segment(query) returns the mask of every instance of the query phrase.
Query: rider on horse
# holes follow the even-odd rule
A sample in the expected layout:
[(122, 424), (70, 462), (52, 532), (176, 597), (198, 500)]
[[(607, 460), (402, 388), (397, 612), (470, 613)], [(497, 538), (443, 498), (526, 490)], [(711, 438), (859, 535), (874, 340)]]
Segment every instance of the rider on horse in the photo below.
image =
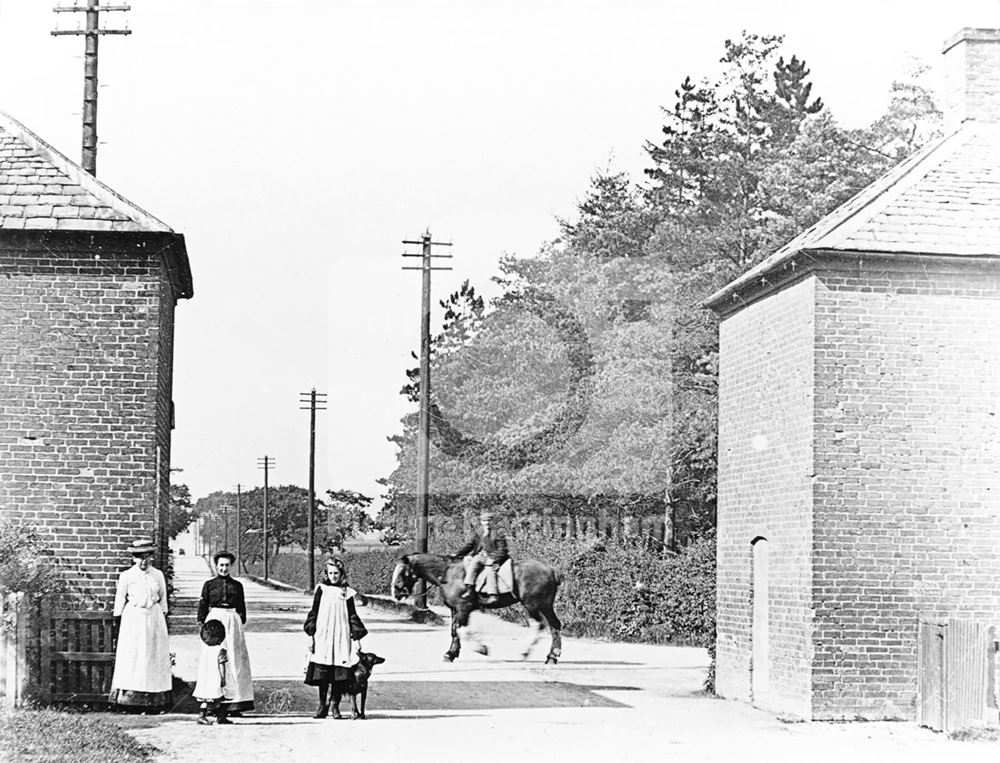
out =
[(480, 515), (480, 525), (475, 534), (463, 547), (456, 552), (456, 556), (463, 556), (466, 573), (464, 581), (466, 587), (462, 598), (475, 600), (475, 581), (480, 571), (485, 567), (487, 568), (485, 591), (487, 595), (486, 603), (495, 603), (498, 598), (497, 572), (501, 564), (509, 558), (507, 541), (503, 531), (492, 526), (493, 514), (484, 510)]

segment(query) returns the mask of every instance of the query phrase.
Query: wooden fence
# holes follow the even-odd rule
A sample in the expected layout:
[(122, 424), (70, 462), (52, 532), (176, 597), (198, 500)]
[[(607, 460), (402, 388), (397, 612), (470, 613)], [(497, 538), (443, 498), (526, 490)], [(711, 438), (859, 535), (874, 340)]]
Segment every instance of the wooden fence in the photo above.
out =
[(46, 702), (99, 704), (107, 701), (114, 667), (114, 618), (109, 611), (66, 611), (53, 609), (49, 600), (43, 600), (40, 611), (40, 685), (41, 699)]
[(983, 622), (957, 619), (938, 621), (922, 620), (919, 624), (918, 657), (919, 674), (918, 723), (935, 730), (950, 732), (983, 725), (997, 725), (996, 668), (997, 645), (994, 629)]
[(2, 621), (0, 628), (0, 706), (8, 709), (22, 705), (28, 699), (44, 703), (96, 705), (107, 702), (114, 665), (114, 619), (109, 612), (75, 611), (58, 609), (50, 599), (32, 603), (24, 594), (10, 594), (3, 598)]
[[(663, 516), (625, 517), (599, 515), (583, 516), (555, 515), (541, 515), (512, 519), (503, 523), (504, 531), (513, 538), (535, 535), (553, 539), (600, 539), (615, 540), (647, 538), (669, 546), (671, 529)], [(428, 520), (428, 530), (430, 537), (445, 536), (464, 533), (477, 524), (476, 515), (470, 514), (462, 517), (431, 515)], [(416, 535), (416, 522), (414, 518), (412, 532)]]

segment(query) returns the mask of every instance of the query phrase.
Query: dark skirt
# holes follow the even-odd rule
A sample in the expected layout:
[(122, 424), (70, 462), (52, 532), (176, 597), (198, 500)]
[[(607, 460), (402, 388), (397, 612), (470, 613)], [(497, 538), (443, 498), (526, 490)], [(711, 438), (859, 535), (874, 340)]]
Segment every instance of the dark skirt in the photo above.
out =
[(309, 662), (304, 683), (311, 686), (318, 686), (324, 684), (330, 684), (335, 689), (346, 690), (350, 682), (351, 670), (347, 668)]
[(132, 707), (157, 708), (168, 707), (171, 703), (172, 691), (158, 692), (148, 692), (119, 689), (112, 689), (109, 696), (109, 701), (115, 704)]

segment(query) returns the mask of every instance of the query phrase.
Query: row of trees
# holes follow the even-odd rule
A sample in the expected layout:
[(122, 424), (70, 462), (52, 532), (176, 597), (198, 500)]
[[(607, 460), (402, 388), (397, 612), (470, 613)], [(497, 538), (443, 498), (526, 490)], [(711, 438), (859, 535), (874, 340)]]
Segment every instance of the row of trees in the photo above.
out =
[[(700, 304), (710, 294), (839, 205), (937, 134), (940, 116), (917, 67), (893, 87), (887, 112), (866, 129), (842, 128), (813, 90), (805, 61), (782, 51), (782, 37), (746, 34), (725, 44), (718, 79), (685, 79), (676, 91), (660, 136), (645, 147), (649, 163), (643, 184), (609, 168), (596, 174), (573, 219), (560, 221), (561, 235), (530, 258), (504, 257), (497, 280), (503, 294), (487, 304), (468, 283), (441, 302), (446, 322), (433, 343), (433, 405), (432, 512), (453, 515), (490, 506), (511, 513), (669, 515), (681, 542), (714, 526), (716, 493), (717, 322)], [(402, 419), (402, 432), (390, 438), (397, 446), (397, 467), (385, 481), (387, 503), (381, 517), (386, 524), (409, 528), (414, 511), (416, 413)], [(413, 368), (401, 392), (415, 403), (421, 379)]]
[[(167, 534), (173, 538), (197, 520), (201, 521), (200, 530), (203, 541), (216, 550), (227, 546), (234, 550), (238, 532), (244, 559), (262, 557), (264, 502), (264, 488), (254, 488), (239, 495), (235, 492), (216, 491), (192, 503), (189, 489), (183, 483), (171, 486), (171, 502)], [(317, 498), (315, 510), (315, 540), (319, 549), (343, 548), (344, 539), (373, 529), (374, 521), (368, 511), (373, 499), (353, 490), (327, 490), (324, 498)], [(277, 555), (282, 547), (293, 545), (305, 546), (307, 542), (309, 501), (308, 490), (294, 485), (281, 485), (268, 488), (268, 555)]]

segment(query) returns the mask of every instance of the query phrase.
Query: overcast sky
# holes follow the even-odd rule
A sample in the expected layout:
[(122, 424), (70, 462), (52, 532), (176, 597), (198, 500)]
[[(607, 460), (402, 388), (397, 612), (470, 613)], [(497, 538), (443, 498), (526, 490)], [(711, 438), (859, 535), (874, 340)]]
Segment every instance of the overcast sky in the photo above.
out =
[[(196, 297), (178, 306), (175, 355), (176, 426), (172, 460), (195, 495), (263, 482), (255, 461), (266, 454), (278, 460), (272, 483), (307, 483), (308, 413), (298, 410), (298, 394), (313, 387), (329, 393), (330, 409), (319, 417), (317, 489), (353, 488), (374, 496), (395, 462), (386, 436), (396, 432), (407, 403), (398, 395), (411, 350), (418, 347), (419, 273), (400, 271), (402, 244), (429, 227), (436, 238), (454, 241), (455, 271), (438, 275), (434, 291), (440, 296), (466, 278), (484, 289), (502, 252), (530, 255), (556, 234), (555, 216), (569, 216), (595, 171), (610, 165), (641, 179), (644, 141), (659, 136), (661, 110), (685, 75), (712, 75), (726, 38), (748, 31), (786, 34), (786, 50), (808, 60), (816, 90), (842, 124), (867, 124), (884, 110), (890, 81), (905, 68), (907, 53), (938, 61), (943, 40), (964, 26), (1000, 26), (1000, 0), (842, 0), (838, 2), (498, 0), (130, 0), (131, 13), (106, 14), (108, 26), (127, 21), (134, 34), (101, 38), (98, 177), (187, 237)], [(57, 0), (0, 0), (0, 107), (78, 162), (83, 40), (49, 35), (54, 27), (75, 28), (83, 14), (53, 14)]]

